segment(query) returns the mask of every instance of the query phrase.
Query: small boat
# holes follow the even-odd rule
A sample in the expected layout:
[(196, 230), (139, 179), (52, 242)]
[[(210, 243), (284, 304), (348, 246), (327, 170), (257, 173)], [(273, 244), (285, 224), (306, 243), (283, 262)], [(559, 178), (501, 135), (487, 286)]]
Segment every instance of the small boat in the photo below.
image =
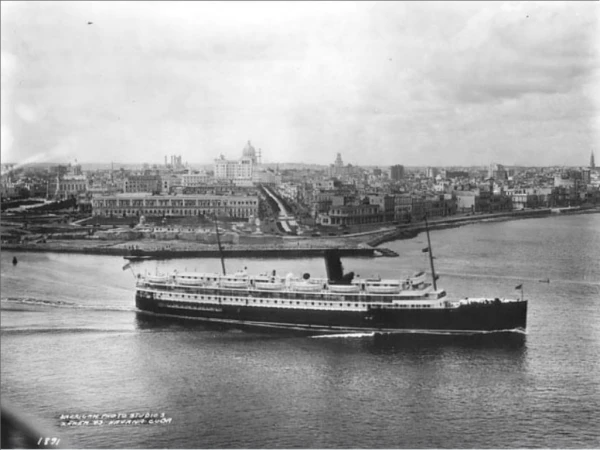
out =
[(13, 265), (17, 265), (18, 261), (16, 257), (13, 257), (12, 263)]
[(548, 279), (542, 279), (540, 280), (539, 281), (539, 282), (544, 283), (550, 283), (550, 280)]
[(165, 283), (169, 280), (169, 276), (167, 275), (149, 275), (145, 278), (151, 283)]
[(319, 284), (312, 283), (308, 282), (297, 282), (292, 284), (292, 286), (293, 290), (301, 292), (315, 292), (321, 290), (322, 286)]
[(248, 286), (249, 280), (247, 279), (222, 279), (221, 282), (221, 286), (227, 288), (245, 288)]
[(146, 260), (153, 258), (150, 256), (145, 256), (127, 255), (129, 256), (124, 256), (124, 259), (131, 261), (135, 261)]
[(284, 287), (283, 283), (279, 282), (255, 282), (255, 287), (260, 290), (280, 290)]
[(352, 285), (329, 285), (329, 289), (331, 292), (338, 293), (352, 293), (359, 292), (361, 287), (355, 284), (350, 284)]
[(198, 277), (199, 278), (195, 278), (189, 277), (190, 278), (178, 276), (175, 281), (179, 284), (189, 286), (204, 286), (205, 284), (204, 280)]
[(367, 284), (366, 287), (367, 292), (371, 293), (382, 294), (395, 294), (400, 292), (400, 286), (398, 285), (381, 285)]

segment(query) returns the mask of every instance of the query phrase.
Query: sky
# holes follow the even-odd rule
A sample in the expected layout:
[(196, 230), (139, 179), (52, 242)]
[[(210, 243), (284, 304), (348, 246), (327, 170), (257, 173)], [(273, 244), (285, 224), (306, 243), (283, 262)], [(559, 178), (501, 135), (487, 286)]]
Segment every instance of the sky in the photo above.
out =
[(227, 159), (238, 159), (247, 141), (262, 152), (262, 162), (295, 162), (331, 165), (339, 151), (345, 164), (385, 166), (400, 164), (414, 166), (529, 165), (587, 166), (592, 149), (600, 160), (600, 4), (596, 2), (92, 2), (1, 2), (1, 162), (164, 163), (164, 155), (178, 155), (191, 164), (209, 164), (222, 153)]

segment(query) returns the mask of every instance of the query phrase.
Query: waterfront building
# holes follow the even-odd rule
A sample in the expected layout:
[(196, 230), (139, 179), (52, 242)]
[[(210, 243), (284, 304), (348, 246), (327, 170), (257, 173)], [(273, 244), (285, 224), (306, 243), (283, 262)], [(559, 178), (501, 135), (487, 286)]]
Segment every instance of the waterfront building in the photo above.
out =
[(394, 196), (394, 220), (402, 222), (408, 222), (412, 220), (412, 196), (409, 194), (398, 194)]
[(247, 219), (251, 216), (256, 216), (258, 212), (258, 196), (248, 195), (244, 196), (222, 195), (153, 195), (145, 193), (125, 193), (109, 196), (99, 196), (92, 199), (93, 216), (109, 216), (113, 215), (124, 216), (212, 216), (216, 215)]
[(332, 207), (328, 214), (323, 214), (319, 216), (319, 222), (325, 226), (347, 226), (383, 222), (383, 217), (380, 211), (379, 205), (363, 204), (365, 205), (353, 205)]
[(368, 201), (370, 205), (375, 205), (379, 206), (379, 211), (383, 216), (381, 221), (388, 222), (394, 220), (395, 206), (395, 200), (394, 196), (389, 195), (385, 194), (378, 194), (374, 195), (367, 195)]

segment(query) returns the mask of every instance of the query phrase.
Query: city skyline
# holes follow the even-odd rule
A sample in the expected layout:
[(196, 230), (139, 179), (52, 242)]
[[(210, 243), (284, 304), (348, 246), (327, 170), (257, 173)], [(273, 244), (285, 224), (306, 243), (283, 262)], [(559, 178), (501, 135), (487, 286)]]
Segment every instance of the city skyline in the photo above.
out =
[(164, 3), (93, 2), (71, 3), (2, 3), (2, 162), (24, 163), (75, 160), (84, 163), (161, 163), (163, 155), (177, 154), (190, 164), (211, 164), (217, 157), (239, 158), (248, 139), (262, 152), (264, 162), (332, 164), (338, 152), (347, 164), (389, 166), (478, 166), (495, 162), (509, 166), (584, 166), (600, 141), (598, 3), (345, 3), (272, 3), (268, 2)]

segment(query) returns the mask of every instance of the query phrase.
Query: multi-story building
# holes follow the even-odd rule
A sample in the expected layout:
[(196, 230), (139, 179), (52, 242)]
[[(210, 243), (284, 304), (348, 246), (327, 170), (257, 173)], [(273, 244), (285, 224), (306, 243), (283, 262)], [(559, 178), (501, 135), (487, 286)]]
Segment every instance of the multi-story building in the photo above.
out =
[(63, 177), (58, 179), (56, 186), (55, 197), (59, 199), (66, 199), (72, 197), (77, 197), (81, 194), (86, 192), (88, 184), (85, 175), (66, 175)]
[(367, 197), (370, 205), (379, 205), (379, 210), (383, 216), (382, 219), (385, 222), (389, 222), (394, 220), (395, 210), (395, 200), (394, 196), (389, 195), (385, 194), (379, 194), (375, 195), (368, 195)]
[(503, 165), (497, 164), (496, 165), (495, 163), (490, 165), (488, 173), (488, 178), (493, 178), (496, 180), (506, 180), (507, 178), (507, 172), (504, 167)]
[(258, 196), (196, 195), (154, 195), (143, 193), (124, 193), (110, 196), (100, 196), (92, 199), (93, 215), (98, 216), (141, 216), (226, 216), (236, 218), (247, 218), (258, 215)]
[(209, 180), (209, 175), (205, 172), (194, 173), (188, 172), (190, 173), (180, 175), (181, 187), (191, 187), (200, 186), (206, 184)]
[(239, 160), (227, 160), (221, 155), (220, 159), (215, 160), (214, 167), (214, 173), (215, 179), (222, 180), (252, 180), (253, 170), (253, 166), (252, 159), (247, 157), (243, 157)]
[(126, 193), (143, 192), (152, 193), (156, 193), (160, 192), (162, 187), (161, 179), (160, 175), (144, 174), (142, 175), (131, 175), (127, 176), (123, 182), (123, 191)]
[(394, 214), (395, 220), (402, 222), (409, 222), (412, 218), (412, 198), (410, 194), (399, 194), (394, 196)]
[(321, 225), (330, 226), (347, 226), (382, 222), (383, 218), (378, 205), (364, 204), (366, 205), (358, 205), (340, 206), (332, 207), (327, 215), (320, 215), (319, 217)]
[(397, 181), (395, 182), (402, 180), (404, 177), (404, 166), (402, 165), (395, 165), (390, 167), (390, 179), (393, 181)]

